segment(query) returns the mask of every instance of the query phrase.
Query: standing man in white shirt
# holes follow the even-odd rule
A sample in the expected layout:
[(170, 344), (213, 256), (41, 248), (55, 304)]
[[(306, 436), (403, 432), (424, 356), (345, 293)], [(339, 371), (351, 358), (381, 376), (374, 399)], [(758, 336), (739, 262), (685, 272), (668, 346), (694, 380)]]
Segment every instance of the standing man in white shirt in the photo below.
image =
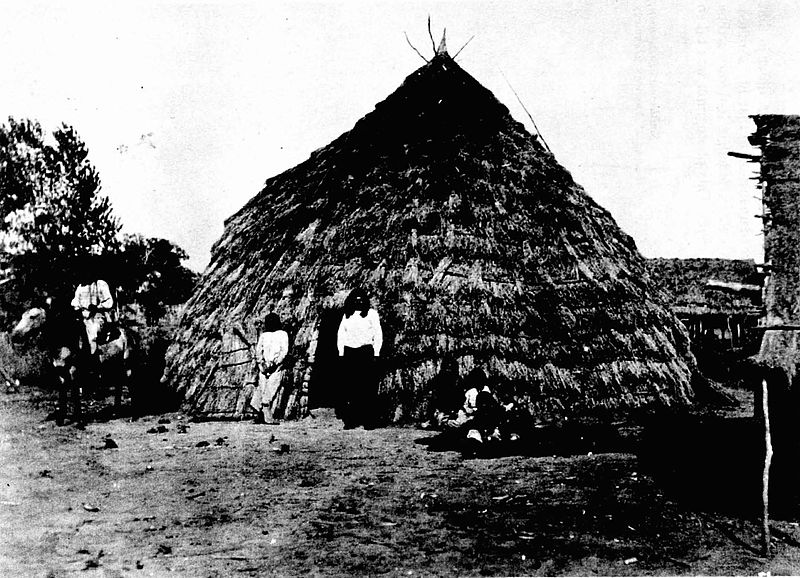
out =
[(375, 359), (379, 357), (383, 343), (383, 336), (378, 313), (371, 306), (369, 296), (363, 288), (357, 288), (352, 290), (345, 301), (343, 318), (338, 329), (337, 344), (339, 355), (343, 362), (343, 390), (337, 413), (344, 423), (345, 430), (362, 425), (366, 428), (374, 427), (377, 417), (375, 413), (377, 390), (375, 382)]

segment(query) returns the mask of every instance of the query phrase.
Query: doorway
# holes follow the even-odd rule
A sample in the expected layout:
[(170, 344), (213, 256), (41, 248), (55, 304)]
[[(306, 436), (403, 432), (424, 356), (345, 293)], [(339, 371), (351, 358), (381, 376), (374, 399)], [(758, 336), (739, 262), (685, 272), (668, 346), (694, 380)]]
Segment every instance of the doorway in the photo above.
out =
[(321, 313), (319, 326), (317, 348), (309, 382), (309, 409), (334, 407), (337, 399), (337, 392), (340, 374), (340, 365), (337, 346), (337, 337), (338, 329), (343, 313), (341, 308), (326, 309)]

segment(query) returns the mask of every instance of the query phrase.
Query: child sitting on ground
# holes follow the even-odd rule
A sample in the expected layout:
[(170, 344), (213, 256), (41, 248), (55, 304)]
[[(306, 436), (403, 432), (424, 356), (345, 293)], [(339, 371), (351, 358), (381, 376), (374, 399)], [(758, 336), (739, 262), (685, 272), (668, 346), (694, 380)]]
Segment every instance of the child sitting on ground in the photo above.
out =
[(506, 408), (501, 405), (487, 383), (484, 383), (483, 387), (477, 392), (475, 404), (475, 410), (472, 418), (468, 423), (468, 428), (467, 439), (480, 443), (484, 441), (499, 441), (501, 437), (500, 428), (503, 421), (503, 414)]
[[(513, 396), (509, 395), (510, 391), (505, 391), (506, 395), (500, 397), (485, 383), (477, 395), (476, 404), (476, 410), (474, 416), (466, 425), (468, 429), (467, 439), (478, 443), (504, 441), (515, 441), (519, 439), (519, 429), (522, 424), (520, 408), (516, 406)], [(499, 393), (508, 388), (497, 387)]]
[(455, 415), (443, 422), (445, 426), (451, 428), (459, 428), (475, 417), (478, 407), (478, 397), (486, 382), (487, 378), (485, 372), (479, 368), (474, 368), (466, 377), (464, 383), (464, 402)]

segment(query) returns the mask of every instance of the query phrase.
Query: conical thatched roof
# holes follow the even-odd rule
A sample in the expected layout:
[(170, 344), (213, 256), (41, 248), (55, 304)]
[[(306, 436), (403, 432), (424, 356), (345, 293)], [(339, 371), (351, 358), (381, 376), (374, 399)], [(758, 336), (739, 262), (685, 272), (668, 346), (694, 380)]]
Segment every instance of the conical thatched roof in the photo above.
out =
[(684, 330), (650, 284), (645, 263), (631, 238), (620, 230), (609, 213), (593, 201), (544, 147), (510, 116), (508, 109), (445, 53), (436, 55), (350, 130), (299, 165), (267, 181), (263, 190), (228, 220), (199, 287), (184, 311), (177, 341), (169, 350), (165, 376), (195, 412), (211, 417), (235, 417), (247, 390), (228, 378), (222, 341), (237, 323), (254, 340), (252, 321), (275, 309), (289, 324), (294, 362), (283, 400), (288, 418), (305, 414), (309, 392), (313, 401), (333, 397), (337, 383), (330, 357), (344, 295), (355, 286), (365, 285), (382, 317), (386, 340), (382, 362), (380, 392), (386, 417), (419, 420), (429, 397), (428, 386), (446, 354), (457, 358), (462, 374), (477, 364), (514, 385), (518, 400), (543, 419), (651, 405), (688, 404), (694, 363)]

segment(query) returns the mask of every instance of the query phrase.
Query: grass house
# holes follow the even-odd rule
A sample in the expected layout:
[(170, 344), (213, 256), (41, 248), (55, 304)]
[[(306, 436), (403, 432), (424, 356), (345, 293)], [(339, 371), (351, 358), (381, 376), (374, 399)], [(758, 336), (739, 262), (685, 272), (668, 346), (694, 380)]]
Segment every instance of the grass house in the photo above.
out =
[(337, 375), (335, 337), (345, 295), (355, 286), (365, 286), (381, 316), (385, 339), (379, 379), (380, 413), (387, 421), (412, 422), (424, 419), (437, 373), (445, 357), (456, 359), (461, 375), (480, 365), (538, 419), (545, 421), (605, 412), (691, 404), (695, 366), (686, 331), (667, 306), (632, 238), (579, 186), (538, 137), (531, 135), (488, 90), (442, 50), (348, 131), (298, 165), (268, 180), (262, 190), (226, 221), (224, 234), (213, 247), (212, 259), (181, 318), (176, 338), (168, 352), (164, 379), (182, 396), (186, 409), (205, 418), (241, 418), (255, 378), (251, 352), (257, 320), (273, 310), (286, 322), (291, 338), (290, 369), (282, 389), (279, 414), (288, 419), (305, 416), (310, 407), (328, 405), (336, 397)]

